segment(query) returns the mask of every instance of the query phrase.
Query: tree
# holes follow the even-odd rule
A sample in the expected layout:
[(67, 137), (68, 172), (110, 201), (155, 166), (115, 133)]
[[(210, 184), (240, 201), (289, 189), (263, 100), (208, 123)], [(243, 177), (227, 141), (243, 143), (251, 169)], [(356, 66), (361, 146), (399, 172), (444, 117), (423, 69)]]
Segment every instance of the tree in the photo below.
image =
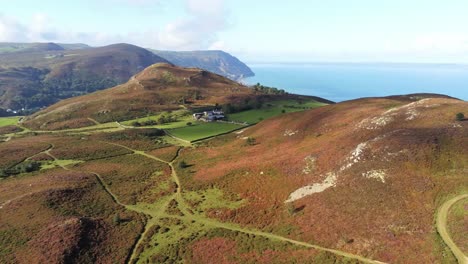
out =
[(461, 113), (457, 113), (456, 116), (456, 120), (461, 121), (463, 121), (465, 118), (464, 114), (460, 112)]

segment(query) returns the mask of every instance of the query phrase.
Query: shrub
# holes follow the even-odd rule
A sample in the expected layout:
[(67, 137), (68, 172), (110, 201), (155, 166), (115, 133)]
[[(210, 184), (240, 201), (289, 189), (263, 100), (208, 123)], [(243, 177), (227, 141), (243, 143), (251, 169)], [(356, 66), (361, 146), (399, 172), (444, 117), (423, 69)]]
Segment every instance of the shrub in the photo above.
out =
[(113, 218), (113, 223), (116, 225), (120, 224), (121, 220), (120, 215), (119, 213), (116, 213)]
[(148, 121), (144, 121), (142, 125), (145, 126), (152, 126), (157, 125), (157, 122), (154, 120), (146, 120)]
[(248, 145), (252, 146), (256, 144), (256, 139), (252, 137), (248, 137), (246, 141), (247, 145)]
[(188, 166), (188, 164), (183, 160), (179, 162), (178, 167), (182, 169), (189, 167)]
[(22, 173), (28, 173), (36, 171), (40, 169), (41, 167), (41, 163), (36, 161), (26, 161), (22, 163), (15, 166), (11, 168), (0, 171), (0, 177), (5, 177)]
[(462, 121), (466, 118), (465, 117), (463, 113), (457, 113), (456, 116), (456, 120), (461, 121)]

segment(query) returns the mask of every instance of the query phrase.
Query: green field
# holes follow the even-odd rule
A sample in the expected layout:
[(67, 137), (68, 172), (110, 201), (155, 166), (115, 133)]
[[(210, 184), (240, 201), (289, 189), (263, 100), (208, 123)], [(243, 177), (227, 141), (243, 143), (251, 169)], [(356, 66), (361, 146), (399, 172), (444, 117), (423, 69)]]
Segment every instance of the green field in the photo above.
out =
[[(216, 122), (211, 123), (197, 122), (193, 120), (190, 111), (183, 109), (170, 112), (164, 112), (158, 115), (149, 116), (132, 120), (122, 122), (123, 125), (129, 126), (133, 126), (134, 122), (138, 122), (143, 123), (150, 120), (156, 121), (162, 116), (173, 116), (177, 121), (159, 125), (145, 127), (164, 129), (171, 135), (180, 139), (191, 142), (210, 137), (226, 133), (243, 127), (250, 124), (254, 124), (260, 121), (286, 113), (302, 111), (326, 105), (311, 99), (304, 99), (300, 101), (296, 100), (283, 100), (266, 103), (259, 109), (255, 109), (227, 115), (227, 120), (241, 123), (245, 123), (245, 125)], [(194, 124), (190, 126), (186, 125), (189, 122)]]
[(227, 115), (227, 118), (232, 121), (241, 122), (246, 122), (250, 124), (254, 124), (259, 122), (259, 121), (274, 117), (283, 114), (283, 109), (285, 113), (302, 111), (326, 105), (326, 104), (318, 102), (314, 100), (299, 102), (295, 100), (283, 100), (281, 101), (276, 101), (265, 104), (261, 109), (255, 109)]
[(0, 127), (12, 125), (16, 125), (18, 122), (20, 118), (21, 117), (1, 117), (0, 120)]
[(188, 141), (194, 141), (214, 136), (232, 131), (244, 127), (236, 124), (227, 123), (211, 122), (212, 123), (195, 122), (192, 126), (188, 126), (180, 128), (173, 129), (166, 131), (170, 134), (178, 138)]
[(190, 112), (187, 110), (176, 110), (178, 111), (167, 112), (163, 112), (157, 115), (154, 115), (135, 119), (121, 122), (121, 124), (128, 126), (133, 126), (133, 123), (136, 122), (144, 123), (146, 121), (158, 121), (158, 119), (162, 116), (170, 116), (174, 117), (178, 120), (177, 121), (164, 124), (160, 124), (152, 126), (148, 126), (146, 127), (165, 129), (170, 129), (183, 127), (187, 126), (187, 122), (193, 122), (193, 119)]

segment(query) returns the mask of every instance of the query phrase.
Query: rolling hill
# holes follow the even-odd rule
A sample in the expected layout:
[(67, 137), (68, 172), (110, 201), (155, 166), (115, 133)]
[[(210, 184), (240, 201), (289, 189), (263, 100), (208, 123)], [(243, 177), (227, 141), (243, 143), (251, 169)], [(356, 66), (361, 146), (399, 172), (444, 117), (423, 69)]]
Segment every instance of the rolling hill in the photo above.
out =
[(352, 253), (388, 263), (451, 263), (455, 261), (435, 231), (434, 218), (439, 206), (450, 197), (468, 192), (468, 122), (456, 121), (455, 116), (457, 112), (468, 112), (468, 102), (447, 97), (432, 95), (411, 95), (383, 98), (367, 98), (335, 104), (304, 112), (290, 114), (271, 119), (243, 131), (215, 140), (201, 144), (195, 149), (185, 149), (179, 157), (192, 166), (181, 173), (182, 184), (188, 190), (199, 193), (205, 193), (214, 187), (229, 196), (246, 202), (239, 208), (217, 208), (204, 212), (210, 217), (244, 226), (271, 232), (302, 241), (311, 241), (323, 246)]
[(247, 97), (255, 95), (253, 90), (219, 75), (193, 68), (188, 69), (162, 63), (153, 65), (132, 77), (127, 83), (112, 88), (82, 96), (68, 99), (60, 102), (34, 114), (26, 119), (25, 125), (38, 129), (46, 129), (75, 128), (90, 125), (89, 117), (102, 123), (113, 121), (122, 121), (170, 110), (180, 109), (182, 105), (191, 105), (222, 104), (230, 102), (240, 101)]
[[(52, 262), (140, 263), (246, 263), (456, 263), (456, 259), (444, 241), (450, 235), (462, 250), (467, 236), (462, 216), (468, 190), (468, 122), (455, 120), (456, 113), (468, 112), (467, 102), (445, 96), (425, 94), (360, 99), (323, 106), (315, 109), (277, 115), (249, 127), (189, 145), (174, 139), (167, 141), (163, 131), (154, 128), (116, 127), (109, 131), (96, 124), (76, 130), (46, 131), (42, 129), (62, 128), (69, 118), (72, 122), (89, 117), (99, 118), (99, 112), (105, 109), (125, 117), (130, 105), (137, 113), (144, 107), (157, 111), (177, 106), (176, 100), (192, 89), (203, 85), (199, 99), (185, 105), (232, 101), (232, 97), (252, 96), (252, 91), (220, 76), (199, 70), (178, 68), (169, 64), (156, 64), (139, 73), (126, 84), (85, 96), (66, 100), (34, 115), (14, 131), (11, 120), (5, 120), (6, 129), (0, 130), (5, 141), (0, 145), (0, 208), (0, 263)], [(442, 238), (436, 230), (436, 216), (452, 219)], [(445, 204), (458, 201), (451, 210)], [(240, 112), (246, 118), (254, 111)]]
[(150, 66), (141, 72), (135, 75), (126, 83), (115, 87), (85, 95), (64, 100), (25, 118), (24, 125), (34, 129), (49, 130), (55, 130), (85, 127), (96, 123), (104, 123), (129, 120), (177, 110), (193, 111), (197, 109), (212, 108), (216, 105), (234, 108), (252, 108), (254, 104), (258, 105), (272, 101), (284, 99), (309, 99), (319, 102), (330, 103), (330, 101), (320, 98), (286, 94), (282, 91), (266, 87), (262, 90), (250, 88), (222, 76), (195, 68), (182, 68), (166, 63), (160, 63)]
[(110, 87), (127, 81), (130, 77), (148, 66), (158, 62), (168, 62), (163, 59), (142, 48), (126, 44), (117, 44), (104, 47), (89, 49), (67, 50), (55, 44), (46, 44), (27, 48), (23, 51), (0, 54), (0, 107), (5, 109), (9, 108), (15, 110), (23, 108), (33, 110), (56, 102), (61, 99), (83, 94)]
[(4, 42), (0, 42), (0, 54), (4, 53), (17, 52), (22, 52), (41, 51), (62, 50), (77, 49), (81, 49), (90, 48), (88, 45), (79, 43), (73, 44), (39, 43), (18, 43)]
[(175, 52), (161, 52), (165, 57), (158, 56), (147, 50), (133, 45), (125, 44), (116, 44), (103, 47), (91, 47), (84, 44), (27, 43), (0, 43), (0, 108), (4, 110), (10, 109), (15, 111), (19, 114), (27, 114), (66, 98), (85, 94), (124, 83), (132, 76), (152, 64), (162, 62), (170, 62), (180, 66), (189, 67), (196, 67), (210, 71), (235, 79), (254, 75), (247, 66), (229, 54), (219, 51)]

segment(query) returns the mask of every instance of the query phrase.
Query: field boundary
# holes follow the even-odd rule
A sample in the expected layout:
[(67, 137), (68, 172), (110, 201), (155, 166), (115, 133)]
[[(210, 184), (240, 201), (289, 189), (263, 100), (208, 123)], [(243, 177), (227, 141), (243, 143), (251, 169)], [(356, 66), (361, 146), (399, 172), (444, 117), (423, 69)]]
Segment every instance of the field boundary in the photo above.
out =
[(232, 130), (228, 132), (225, 132), (215, 135), (203, 138), (191, 141), (191, 143), (196, 143), (202, 141), (208, 140), (212, 138), (229, 134), (252, 126), (256, 124), (250, 124)]

